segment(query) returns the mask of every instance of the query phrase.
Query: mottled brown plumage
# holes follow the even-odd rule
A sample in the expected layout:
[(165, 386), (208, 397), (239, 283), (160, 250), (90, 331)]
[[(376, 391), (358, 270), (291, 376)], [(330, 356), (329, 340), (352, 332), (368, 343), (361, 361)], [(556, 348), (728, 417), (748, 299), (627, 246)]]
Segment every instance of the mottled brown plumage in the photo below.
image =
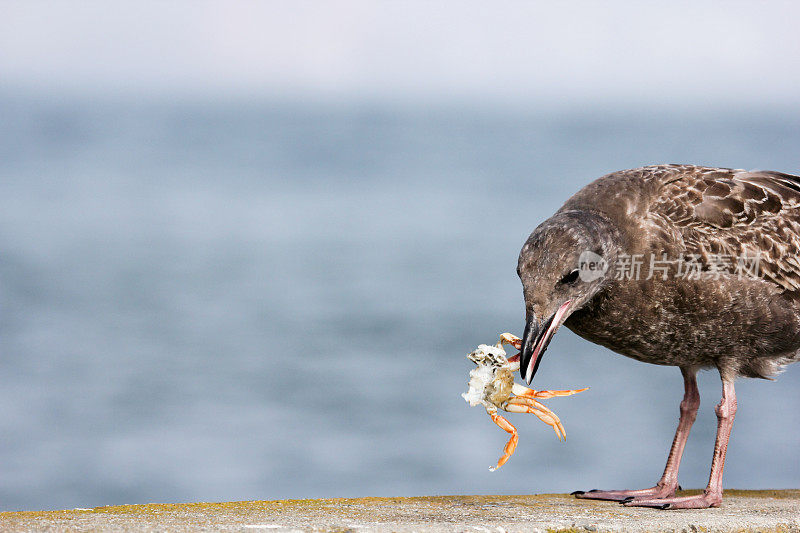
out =
[[(627, 504), (680, 507), (706, 507), (721, 502), (721, 475), (724, 451), (735, 411), (734, 379), (740, 376), (769, 378), (779, 372), (782, 366), (800, 359), (800, 177), (769, 171), (749, 171), (681, 165), (659, 165), (617, 172), (601, 177), (578, 192), (531, 234), (520, 254), (518, 270), (524, 289), (527, 317), (521, 361), (521, 374), (530, 382), (551, 337), (562, 323), (584, 338), (639, 361), (680, 367), (687, 382), (681, 421), (663, 478), (655, 488), (638, 491), (603, 491), (580, 496), (617, 500), (637, 498)], [(702, 497), (661, 499), (672, 496), (677, 486), (677, 465), (697, 408), (695, 374), (700, 368), (718, 368), (723, 382), (723, 401), (717, 409), (720, 424), (710, 484)], [(584, 253), (596, 254), (609, 267), (603, 276), (585, 280), (579, 265)], [(643, 262), (639, 278), (620, 269), (638, 256)], [(755, 259), (756, 270), (736, 269)]]

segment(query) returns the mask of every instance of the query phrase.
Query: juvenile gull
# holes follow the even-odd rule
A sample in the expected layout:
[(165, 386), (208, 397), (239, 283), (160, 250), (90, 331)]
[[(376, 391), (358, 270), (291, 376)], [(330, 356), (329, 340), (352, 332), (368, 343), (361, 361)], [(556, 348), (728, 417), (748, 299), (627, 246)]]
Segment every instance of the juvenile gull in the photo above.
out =
[[(576, 497), (620, 501), (627, 505), (666, 508), (700, 508), (720, 506), (722, 498), (722, 475), (729, 436), (736, 411), (734, 383), (737, 376), (771, 378), (800, 355), (800, 177), (769, 171), (750, 171), (682, 165), (660, 165), (616, 172), (600, 178), (578, 192), (530, 235), (520, 253), (517, 272), (522, 280), (526, 309), (520, 372), (529, 385), (553, 334), (563, 324), (584, 338), (639, 361), (679, 367), (684, 378), (685, 394), (680, 406), (680, 419), (663, 475), (654, 487), (640, 490), (576, 491)], [(722, 379), (722, 400), (716, 407), (718, 426), (708, 486), (700, 496), (675, 497), (680, 460), (700, 402), (695, 375), (702, 368), (717, 368)]]

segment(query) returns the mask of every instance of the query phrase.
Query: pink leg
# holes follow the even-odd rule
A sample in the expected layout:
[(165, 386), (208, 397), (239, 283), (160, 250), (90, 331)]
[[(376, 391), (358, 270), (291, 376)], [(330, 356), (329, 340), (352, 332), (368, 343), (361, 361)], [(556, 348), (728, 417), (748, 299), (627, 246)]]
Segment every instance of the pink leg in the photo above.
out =
[(721, 504), (723, 495), (722, 478), (727, 447), (737, 407), (733, 381), (723, 381), (723, 390), (722, 399), (715, 409), (718, 420), (718, 425), (713, 458), (708, 485), (702, 494), (695, 496), (660, 499), (638, 498), (624, 504), (628, 506), (637, 506), (654, 507), (666, 509), (704, 508), (717, 507)]
[(695, 370), (681, 369), (684, 378), (685, 392), (683, 400), (680, 405), (680, 419), (663, 474), (658, 483), (652, 488), (636, 490), (611, 490), (605, 491), (595, 490), (587, 492), (579, 491), (573, 493), (577, 498), (619, 501), (632, 500), (636, 498), (644, 498), (651, 499), (672, 497), (678, 488), (678, 472), (683, 452), (700, 403), (700, 398), (697, 386)]

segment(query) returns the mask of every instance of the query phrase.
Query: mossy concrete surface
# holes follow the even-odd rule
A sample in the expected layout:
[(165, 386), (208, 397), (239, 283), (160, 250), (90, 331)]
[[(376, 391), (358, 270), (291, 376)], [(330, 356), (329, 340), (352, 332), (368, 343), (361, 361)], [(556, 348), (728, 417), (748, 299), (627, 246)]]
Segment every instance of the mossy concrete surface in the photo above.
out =
[[(800, 490), (729, 491), (721, 507), (714, 509), (665, 511), (621, 506), (617, 503), (579, 500), (564, 494), (505, 496), (437, 496), (431, 497), (331, 499), (172, 504), (128, 505), (57, 511), (0, 513), (0, 528), (3, 532), (30, 531), (265, 531), (280, 533), (291, 531), (350, 532), (428, 531), (435, 532), (490, 532), (499, 533), (547, 531), (676, 531), (680, 532), (753, 531), (800, 532)], [(698, 491), (683, 491), (687, 495)]]

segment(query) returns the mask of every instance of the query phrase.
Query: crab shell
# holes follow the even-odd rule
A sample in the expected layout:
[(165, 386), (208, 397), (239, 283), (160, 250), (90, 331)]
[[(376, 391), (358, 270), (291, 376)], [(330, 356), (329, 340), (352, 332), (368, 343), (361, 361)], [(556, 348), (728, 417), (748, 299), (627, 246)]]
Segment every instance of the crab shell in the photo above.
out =
[(511, 397), (514, 380), (513, 373), (515, 365), (509, 363), (502, 348), (495, 346), (481, 345), (473, 352), (466, 356), (478, 366), (470, 372), (469, 390), (461, 396), (472, 406), (480, 404), (498, 406), (503, 403)]
[(502, 367), (495, 370), (494, 379), (489, 383), (485, 385), (484, 392), (487, 401), (494, 405), (499, 405), (506, 401), (511, 397), (514, 380), (512, 370)]

